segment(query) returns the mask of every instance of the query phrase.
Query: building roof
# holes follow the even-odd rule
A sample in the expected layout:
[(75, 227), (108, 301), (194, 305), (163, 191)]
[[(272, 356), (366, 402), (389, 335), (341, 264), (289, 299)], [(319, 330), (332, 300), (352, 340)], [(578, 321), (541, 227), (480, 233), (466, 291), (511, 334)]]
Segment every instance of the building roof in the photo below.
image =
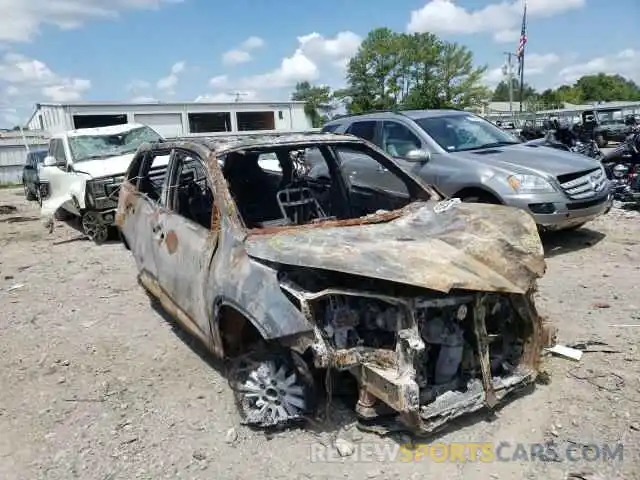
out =
[(146, 106), (151, 105), (174, 106), (197, 105), (281, 105), (304, 104), (307, 102), (301, 101), (266, 101), (212, 102), (180, 101), (168, 102), (159, 101), (141, 102), (113, 101), (78, 101), (76, 102), (68, 102), (62, 103), (44, 102), (36, 103), (36, 109), (42, 106), (67, 107), (80, 107), (103, 106)]

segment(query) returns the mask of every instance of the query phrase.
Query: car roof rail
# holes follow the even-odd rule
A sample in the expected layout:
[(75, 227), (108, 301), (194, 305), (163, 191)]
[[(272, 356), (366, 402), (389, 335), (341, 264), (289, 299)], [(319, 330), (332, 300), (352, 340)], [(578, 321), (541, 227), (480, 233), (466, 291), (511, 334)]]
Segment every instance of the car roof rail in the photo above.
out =
[[(327, 122), (325, 123), (327, 124), (337, 120), (341, 120), (346, 118), (362, 116), (379, 113), (392, 113), (401, 115), (405, 115), (399, 107), (395, 109), (374, 109), (363, 112), (350, 114), (345, 114), (337, 115)], [(404, 110), (409, 110), (408, 108)]]

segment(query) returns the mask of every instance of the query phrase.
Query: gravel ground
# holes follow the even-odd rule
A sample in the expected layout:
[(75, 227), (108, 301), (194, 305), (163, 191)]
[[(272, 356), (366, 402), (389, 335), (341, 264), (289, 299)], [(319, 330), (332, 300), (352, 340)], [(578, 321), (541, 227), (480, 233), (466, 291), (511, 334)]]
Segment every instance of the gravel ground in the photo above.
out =
[[(18, 210), (0, 216), (0, 304), (3, 315), (0, 324), (0, 479), (152, 479), (345, 478), (414, 479), (445, 478), (506, 479), (532, 478), (640, 479), (640, 363), (638, 347), (640, 327), (611, 325), (640, 324), (640, 214), (616, 209), (581, 230), (545, 237), (549, 268), (539, 287), (539, 309), (558, 324), (561, 344), (592, 341), (603, 342), (584, 355), (579, 363), (547, 356), (544, 366), (552, 381), (513, 401), (491, 418), (481, 413), (457, 422), (430, 442), (511, 442), (500, 455), (513, 457), (513, 461), (437, 462), (438, 456), (407, 462), (384, 459), (410, 438), (395, 434), (384, 438), (355, 429), (350, 406), (335, 400), (328, 409), (328, 418), (301, 429), (269, 434), (240, 427), (227, 382), (205, 355), (150, 306), (146, 296), (136, 282), (133, 259), (119, 243), (95, 246), (64, 223), (48, 234), (39, 220), (37, 206), (26, 204), (18, 190), (1, 190), (0, 205), (15, 205)], [(532, 445), (553, 441), (561, 461), (532, 460), (526, 453)], [(622, 443), (623, 460), (604, 460), (605, 446)], [(580, 445), (595, 445), (600, 448), (586, 452), (589, 459), (581, 459)], [(570, 445), (578, 461), (568, 461), (564, 455)]]

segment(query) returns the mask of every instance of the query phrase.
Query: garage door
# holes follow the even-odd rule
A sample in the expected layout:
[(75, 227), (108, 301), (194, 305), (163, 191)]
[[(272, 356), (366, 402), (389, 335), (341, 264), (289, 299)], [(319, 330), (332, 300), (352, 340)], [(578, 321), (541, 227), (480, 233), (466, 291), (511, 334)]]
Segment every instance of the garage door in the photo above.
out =
[(157, 133), (166, 138), (173, 138), (183, 136), (182, 121), (181, 113), (168, 113), (166, 114), (135, 114), (134, 118), (136, 123), (144, 124), (154, 129)]

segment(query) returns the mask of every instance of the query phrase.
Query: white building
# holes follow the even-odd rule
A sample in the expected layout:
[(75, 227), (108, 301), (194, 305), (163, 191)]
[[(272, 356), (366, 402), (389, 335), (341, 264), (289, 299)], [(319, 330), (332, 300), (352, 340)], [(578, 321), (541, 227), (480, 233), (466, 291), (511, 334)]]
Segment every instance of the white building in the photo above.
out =
[(177, 103), (170, 102), (140, 103), (97, 102), (76, 102), (72, 103), (36, 103), (36, 108), (27, 125), (30, 130), (43, 130), (49, 134), (53, 134), (73, 129), (106, 126), (127, 123), (139, 123), (148, 125), (166, 138), (172, 138), (184, 136), (208, 136), (233, 132), (252, 133), (286, 131), (303, 131), (311, 129), (312, 125), (304, 112), (304, 102), (270, 102), (266, 103), (248, 102), (216, 103), (185, 102)]

